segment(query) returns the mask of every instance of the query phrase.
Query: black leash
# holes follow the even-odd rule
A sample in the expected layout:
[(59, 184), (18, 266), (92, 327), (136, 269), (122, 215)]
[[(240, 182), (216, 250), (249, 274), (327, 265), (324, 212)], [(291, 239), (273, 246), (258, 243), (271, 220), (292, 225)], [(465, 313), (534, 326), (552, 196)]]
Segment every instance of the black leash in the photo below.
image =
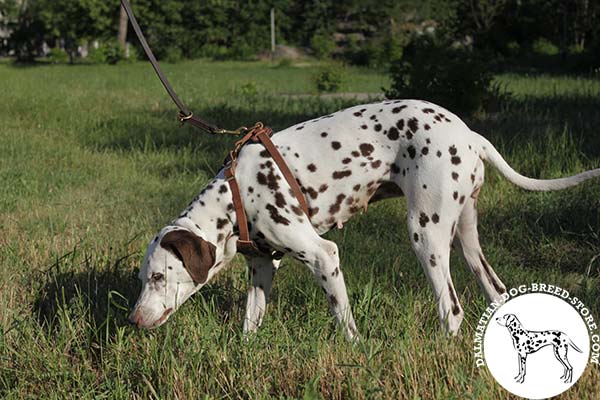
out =
[(177, 95), (162, 71), (152, 51), (149, 46), (143, 33), (136, 19), (128, 0), (120, 0), (122, 5), (126, 12), (133, 28), (152, 66), (164, 87), (173, 101), (180, 110), (178, 116), (180, 123), (188, 123), (200, 129), (212, 134), (228, 134), (239, 135), (249, 130), (245, 126), (232, 131), (220, 128), (194, 115), (185, 105)]

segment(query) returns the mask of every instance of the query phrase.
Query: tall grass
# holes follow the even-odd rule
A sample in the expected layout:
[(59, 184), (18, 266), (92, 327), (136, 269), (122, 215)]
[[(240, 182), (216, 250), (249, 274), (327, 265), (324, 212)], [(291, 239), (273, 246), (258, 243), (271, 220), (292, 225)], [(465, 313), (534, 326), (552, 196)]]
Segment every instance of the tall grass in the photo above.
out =
[[(317, 285), (303, 266), (286, 258), (276, 278), (269, 311), (260, 332), (245, 343), (241, 334), (247, 275), (241, 258), (185, 305), (165, 326), (151, 332), (133, 329), (125, 318), (139, 291), (136, 274), (143, 251), (157, 229), (173, 218), (213, 175), (234, 139), (201, 135), (189, 128), (176, 128), (173, 108), (146, 63), (123, 66), (55, 66), (22, 69), (0, 64), (0, 80), (4, 89), (0, 111), (0, 302), (0, 396), (8, 398), (260, 398), (272, 397), (341, 398), (509, 398), (486, 370), (474, 367), (471, 341), (475, 324), (486, 305), (479, 290), (456, 253), (452, 258), (452, 272), (466, 315), (461, 336), (449, 340), (439, 329), (433, 297), (408, 241), (404, 220), (406, 212), (403, 199), (380, 202), (328, 237), (337, 242), (362, 342), (353, 347), (338, 334)], [(599, 261), (591, 262), (600, 251), (599, 182), (558, 193), (533, 194), (516, 189), (490, 168), (480, 202), (480, 234), (487, 257), (508, 286), (540, 280), (567, 288), (600, 315)], [(514, 95), (495, 113), (468, 120), (473, 129), (487, 136), (518, 171), (537, 177), (556, 177), (600, 166), (598, 82), (581, 78), (506, 75), (498, 77)], [(353, 100), (280, 97), (280, 93), (310, 93), (313, 68), (273, 67), (264, 64), (188, 62), (166, 67), (169, 77), (195, 112), (223, 126), (234, 127), (262, 120), (277, 129), (351, 104)], [(372, 71), (349, 69), (349, 92), (374, 92), (386, 84), (386, 77)], [(576, 386), (562, 397), (571, 399), (594, 398), (600, 391), (598, 368), (589, 368)], [(257, 89), (244, 92), (238, 89), (249, 82)]]

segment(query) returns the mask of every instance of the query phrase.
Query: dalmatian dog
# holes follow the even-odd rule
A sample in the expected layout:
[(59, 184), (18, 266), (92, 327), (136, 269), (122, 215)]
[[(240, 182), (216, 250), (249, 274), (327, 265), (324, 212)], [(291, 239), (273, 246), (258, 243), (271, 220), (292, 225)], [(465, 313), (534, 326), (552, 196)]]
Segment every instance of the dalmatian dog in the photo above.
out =
[(568, 350), (570, 346), (578, 352), (583, 353), (565, 333), (556, 330), (542, 331), (533, 331), (525, 330), (515, 314), (507, 314), (503, 316), (495, 319), (499, 325), (507, 327), (513, 342), (513, 346), (517, 350), (519, 365), (519, 372), (515, 379), (518, 383), (523, 383), (526, 375), (526, 362), (528, 354), (534, 353), (546, 346), (553, 346), (554, 355), (564, 368), (564, 372), (561, 378), (566, 383), (572, 382), (572, 373), (573, 369), (567, 357)]
[[(563, 189), (600, 175), (600, 169), (584, 172), (568, 178), (541, 180), (524, 177), (513, 170), (487, 139), (472, 131), (454, 114), (429, 102), (414, 100), (397, 100), (357, 106), (292, 126), (276, 133), (271, 138), (298, 181), (310, 209), (306, 216), (278, 167), (260, 143), (244, 145), (239, 155), (236, 173), (252, 239), (265, 254), (247, 258), (251, 275), (243, 330), (247, 334), (259, 328), (265, 312), (274, 276), (278, 269), (281, 255), (287, 254), (305, 264), (323, 289), (330, 308), (345, 335), (352, 340), (358, 335), (347, 293), (337, 245), (320, 236), (333, 228), (342, 228), (343, 224), (374, 201), (403, 195), (408, 203), (407, 224), (412, 246), (432, 287), (441, 323), (450, 334), (457, 334), (464, 314), (451, 278), (449, 260), (451, 245), (454, 241), (489, 302), (499, 301), (506, 288), (484, 257), (478, 238), (476, 202), (484, 180), (484, 159), (495, 166), (508, 180), (525, 189), (543, 191)], [(139, 274), (143, 288), (129, 319), (136, 325), (149, 328), (159, 326), (193, 294), (220, 272), (235, 255), (238, 230), (231, 191), (222, 170), (171, 224), (162, 229), (148, 247)]]

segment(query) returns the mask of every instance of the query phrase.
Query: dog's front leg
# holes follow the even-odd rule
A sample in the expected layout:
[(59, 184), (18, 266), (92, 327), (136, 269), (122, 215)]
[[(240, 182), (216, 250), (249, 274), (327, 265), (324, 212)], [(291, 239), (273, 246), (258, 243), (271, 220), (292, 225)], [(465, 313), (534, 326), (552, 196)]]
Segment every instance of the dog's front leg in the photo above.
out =
[(348, 297), (343, 275), (340, 266), (339, 255), (337, 245), (330, 241), (319, 238), (318, 242), (311, 248), (304, 251), (305, 256), (301, 258), (311, 271), (326, 295), (330, 310), (335, 317), (347, 338), (352, 341), (358, 340), (358, 334)]
[(261, 324), (264, 314), (265, 314), (274, 275), (278, 268), (281, 260), (276, 260), (266, 257), (253, 257), (248, 259), (248, 263), (250, 272), (250, 279), (247, 298), (246, 313), (243, 325), (243, 331), (245, 336), (252, 332), (255, 332)]

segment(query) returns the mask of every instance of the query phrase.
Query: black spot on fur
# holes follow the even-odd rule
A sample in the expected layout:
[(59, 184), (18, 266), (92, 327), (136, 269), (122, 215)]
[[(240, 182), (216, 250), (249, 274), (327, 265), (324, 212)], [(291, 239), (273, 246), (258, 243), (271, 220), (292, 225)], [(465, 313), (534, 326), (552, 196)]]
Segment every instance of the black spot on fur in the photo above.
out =
[(351, 154), (353, 157), (359, 157), (360, 155), (361, 154), (357, 151), (352, 151)]
[(438, 150), (436, 154), (438, 156), (436, 157), (441, 157), (442, 155), (441, 151)]
[(228, 221), (229, 220), (225, 219), (218, 218), (216, 222), (216, 226), (218, 230), (220, 230), (224, 228), (227, 225)]
[(276, 192), (275, 195), (275, 203), (277, 207), (282, 208), (287, 204), (285, 199), (282, 193), (280, 192)]
[(428, 147), (423, 147), (421, 151), (421, 152), (423, 155), (427, 155), (429, 151)]
[(403, 110), (403, 109), (407, 107), (406, 105), (402, 105), (397, 107), (396, 107), (392, 109), (392, 113), (398, 113)]
[(400, 172), (400, 168), (397, 164), (393, 163), (391, 165), (391, 169), (392, 173), (397, 174)]
[(338, 303), (338, 302), (335, 296), (334, 295), (330, 295), (329, 297), (329, 301), (332, 306), (336, 306)]
[(395, 127), (391, 127), (389, 130), (387, 137), (391, 140), (397, 140), (399, 137), (399, 131)]
[(411, 159), (414, 159), (416, 155), (416, 148), (415, 150), (414, 146), (410, 145), (407, 149), (407, 151)]
[(360, 126), (362, 127), (361, 128), (364, 130), (368, 129), (368, 126), (365, 124), (364, 124)]
[(453, 180), (458, 181), (459, 175), (458, 173), (454, 172), (452, 172), (451, 175)]
[(421, 111), (426, 114), (433, 113), (435, 112), (433, 109), (429, 108), (425, 108)]
[(265, 175), (261, 172), (259, 171), (257, 174), (257, 182), (261, 185), (267, 185), (267, 179)]
[(333, 179), (342, 179), (351, 175), (352, 173), (352, 171), (348, 170), (344, 171), (334, 171), (332, 175)]
[(382, 130), (382, 125), (378, 123), (378, 124), (375, 125), (374, 128), (375, 131), (378, 132)]
[(258, 154), (262, 157), (265, 158), (270, 158), (270, 153), (265, 149), (263, 150)]
[(429, 218), (425, 213), (421, 212), (420, 215), (419, 220), (419, 224), (420, 222), (421, 227), (425, 227), (429, 221)]
[(351, 158), (344, 158), (342, 161), (343, 164), (348, 164), (352, 161)]
[(418, 121), (417, 119), (413, 117), (414, 118), (409, 119), (407, 123), (408, 128), (410, 129), (412, 133), (415, 133), (418, 129), (419, 126)]
[(307, 168), (310, 172), (314, 172), (318, 169), (317, 168), (315, 165), (311, 163), (311, 164), (308, 165)]
[(362, 185), (358, 184), (354, 186), (353, 189), (355, 191), (361, 190), (360, 189), (361, 186)]
[(366, 157), (367, 156), (368, 156), (374, 151), (374, 147), (371, 144), (367, 143), (362, 143), (359, 147), (360, 150), (362, 155)]
[(404, 127), (405, 123), (404, 119), (401, 119), (396, 122), (396, 127), (400, 130), (404, 130)]
[(327, 132), (323, 132), (319, 135), (324, 138), (328, 136), (328, 133)]
[(461, 161), (460, 157), (456, 156), (452, 156), (451, 159), (452, 164), (457, 165), (461, 163)]
[(456, 200), (458, 199), (458, 193), (456, 190), (453, 194), (453, 199)]
[(339, 150), (341, 147), (341, 143), (337, 141), (332, 141), (331, 143), (331, 147), (335, 150)]
[(454, 156), (455, 155), (457, 154), (457, 147), (456, 149), (455, 145), (451, 145), (453, 146), (450, 146), (448, 152), (449, 150), (450, 155)]
[(379, 168), (379, 167), (381, 164), (382, 163), (381, 160), (377, 160), (371, 163), (371, 167), (375, 169)]
[(436, 259), (434, 254), (431, 254), (429, 261), (431, 266), (433, 267), (437, 266), (437, 264)]
[(275, 223), (285, 225), (289, 225), (290, 221), (286, 218), (281, 215), (276, 207), (271, 204), (267, 204), (265, 208), (268, 210), (271, 218)]
[(330, 214), (335, 214), (340, 211), (340, 208), (343, 201), (346, 197), (346, 195), (344, 194), (339, 194), (336, 199), (336, 203), (332, 204), (329, 209)]
[(431, 218), (432, 222), (437, 224), (439, 221), (439, 215), (436, 213), (434, 213)]
[(413, 238), (415, 243), (418, 242), (419, 238), (419, 235), (416, 233), (414, 233)]

